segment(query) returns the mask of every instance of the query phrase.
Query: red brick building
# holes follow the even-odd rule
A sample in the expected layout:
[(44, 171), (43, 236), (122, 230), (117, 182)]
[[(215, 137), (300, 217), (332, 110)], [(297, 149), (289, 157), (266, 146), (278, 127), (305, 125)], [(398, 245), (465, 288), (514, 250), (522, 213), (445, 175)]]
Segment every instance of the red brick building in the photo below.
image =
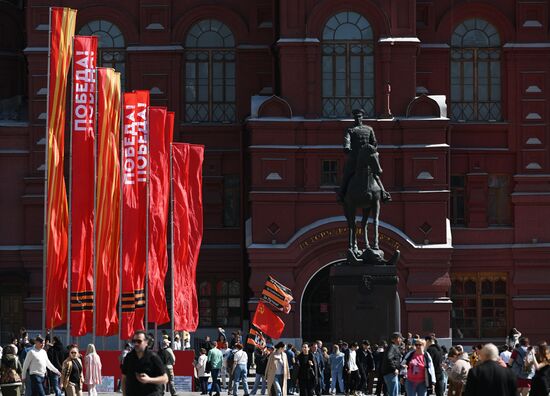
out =
[[(248, 319), (268, 273), (292, 288), (296, 301), (287, 321), (284, 337), (330, 337), (331, 306), (328, 279), (330, 265), (343, 257), (347, 237), (341, 207), (335, 204), (334, 192), (343, 167), (342, 138), (353, 108), (362, 107), (368, 114), (366, 122), (375, 128), (384, 174), (384, 183), (394, 199), (381, 210), (381, 246), (387, 252), (400, 248), (399, 287), (401, 330), (471, 340), (502, 339), (513, 325), (535, 340), (549, 336), (550, 326), (544, 318), (550, 314), (550, 229), (544, 221), (550, 214), (549, 110), (550, 69), (549, 4), (545, 1), (320, 0), (126, 1), (119, 2), (72, 0), (54, 4), (78, 8), (77, 32), (100, 35), (100, 63), (123, 71), (125, 90), (149, 88), (153, 105), (164, 105), (176, 111), (176, 140), (206, 144), (204, 175), (205, 235), (198, 271), (202, 330), (219, 326), (236, 327)], [(38, 329), (41, 305), (44, 153), (48, 20), (48, 0), (0, 1), (0, 186), (0, 286), (2, 333), (24, 325)]]

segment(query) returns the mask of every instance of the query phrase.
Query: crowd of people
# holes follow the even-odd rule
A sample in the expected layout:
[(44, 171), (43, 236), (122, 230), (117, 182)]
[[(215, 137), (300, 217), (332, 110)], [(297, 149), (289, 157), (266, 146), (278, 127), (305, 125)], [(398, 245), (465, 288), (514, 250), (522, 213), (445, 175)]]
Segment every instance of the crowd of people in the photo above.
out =
[[(505, 345), (498, 348), (493, 344), (475, 345), (469, 354), (461, 344), (448, 348), (439, 344), (435, 334), (424, 336), (394, 333), (387, 342), (372, 345), (368, 340), (348, 343), (341, 340), (328, 346), (320, 340), (302, 343), (299, 349), (291, 344), (266, 342), (254, 348), (244, 343), (240, 331), (233, 332), (229, 341), (220, 327), (217, 341), (205, 338), (196, 354), (194, 364), (200, 395), (220, 396), (223, 390), (231, 396), (237, 396), (241, 387), (244, 396), (266, 395), (273, 396), (301, 395), (312, 396), (343, 394), (347, 396), (382, 395), (424, 396), (429, 394), (440, 396), (548, 396), (550, 392), (550, 348), (544, 341), (535, 346), (516, 329), (512, 329)], [(40, 396), (49, 394), (73, 396), (81, 395), (85, 385), (89, 395), (97, 395), (96, 386), (101, 383), (101, 361), (93, 344), (89, 344), (85, 354), (81, 354), (76, 344), (64, 346), (58, 337), (36, 337), (31, 340), (24, 334), (0, 350), (0, 391), (3, 396)], [(190, 348), (184, 343), (176, 346), (181, 337), (177, 334), (173, 341), (165, 331), (156, 345), (153, 335), (138, 330), (120, 355), (121, 379), (119, 389), (125, 396), (162, 395), (166, 387), (172, 396), (177, 396), (174, 384), (175, 348)], [(249, 388), (248, 377), (251, 366), (255, 368), (254, 384)]]

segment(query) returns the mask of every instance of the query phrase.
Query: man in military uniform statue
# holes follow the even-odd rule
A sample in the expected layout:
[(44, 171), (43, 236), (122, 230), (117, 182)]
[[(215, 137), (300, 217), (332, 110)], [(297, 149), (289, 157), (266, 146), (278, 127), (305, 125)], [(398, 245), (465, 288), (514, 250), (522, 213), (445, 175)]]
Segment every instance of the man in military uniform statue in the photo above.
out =
[(348, 156), (345, 166), (340, 188), (337, 192), (338, 202), (343, 202), (349, 182), (356, 170), (358, 154), (361, 149), (366, 149), (374, 159), (376, 164), (375, 169), (371, 169), (374, 179), (381, 189), (381, 199), (383, 203), (391, 200), (391, 196), (385, 189), (380, 178), (382, 173), (382, 169), (378, 160), (377, 143), (373, 129), (369, 126), (362, 123), (364, 112), (362, 109), (355, 109), (352, 113), (354, 118), (355, 124), (354, 126), (345, 130), (344, 143), (343, 147), (344, 151)]

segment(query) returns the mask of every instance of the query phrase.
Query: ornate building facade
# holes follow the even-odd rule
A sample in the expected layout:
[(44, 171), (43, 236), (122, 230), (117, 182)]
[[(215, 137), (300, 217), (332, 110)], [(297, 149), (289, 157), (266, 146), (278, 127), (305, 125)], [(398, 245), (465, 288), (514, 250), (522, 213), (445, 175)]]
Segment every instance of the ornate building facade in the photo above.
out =
[[(535, 319), (550, 315), (550, 228), (544, 222), (550, 211), (549, 110), (550, 68), (549, 4), (545, 1), (521, 0), (452, 1), (412, 0), (343, 0), (103, 1), (69, 0), (54, 4), (78, 9), (77, 32), (100, 36), (100, 64), (122, 71), (125, 90), (150, 88), (152, 105), (164, 105), (176, 111), (176, 140), (207, 145), (204, 172), (205, 233), (198, 270), (200, 328), (240, 327), (254, 309), (266, 276), (272, 274), (293, 290), (296, 301), (286, 321), (285, 338), (329, 338), (331, 315), (329, 267), (345, 255), (347, 240), (345, 221), (333, 194), (343, 168), (343, 130), (351, 124), (351, 109), (363, 108), (378, 140), (384, 183), (394, 200), (381, 208), (381, 248), (388, 252), (398, 248), (403, 255), (398, 265), (401, 330), (470, 340), (501, 340), (514, 325), (536, 340), (550, 334), (550, 324)], [(48, 0), (8, 1), (0, 0), (0, 180), (2, 191), (0, 202), (0, 312), (3, 335), (24, 326), (40, 328), (42, 273), (43, 196), (48, 20)]]

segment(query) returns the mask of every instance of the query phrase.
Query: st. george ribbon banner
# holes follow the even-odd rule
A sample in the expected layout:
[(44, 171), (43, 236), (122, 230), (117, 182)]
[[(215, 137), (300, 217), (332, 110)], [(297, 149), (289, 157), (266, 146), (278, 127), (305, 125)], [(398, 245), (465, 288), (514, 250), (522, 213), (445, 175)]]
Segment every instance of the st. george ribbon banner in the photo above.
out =
[(45, 302), (43, 321), (45, 328), (54, 328), (67, 322), (68, 254), (68, 206), (64, 175), (64, 155), (66, 95), (67, 81), (72, 51), (72, 47), (77, 11), (68, 8), (50, 7), (50, 18), (49, 58), (47, 131), (45, 201), (44, 276), (45, 280), (43, 293)]
[(97, 36), (75, 36), (72, 76), (71, 153), (71, 186), (70, 190), (71, 214), (70, 230), (71, 252), (71, 278), (70, 327), (72, 336), (82, 336), (92, 331), (93, 309), (94, 301), (93, 290), (94, 274), (93, 260), (94, 238), (95, 164), (95, 153), (96, 71)]
[(149, 194), (149, 238), (148, 285), (149, 289), (148, 298), (148, 321), (160, 325), (170, 321), (166, 305), (165, 280), (168, 269), (167, 242), (167, 235), (170, 189), (170, 145), (172, 141), (173, 127), (173, 112), (169, 115), (166, 108), (150, 106), (149, 111), (149, 131), (150, 171)]
[(108, 336), (117, 334), (119, 327), (119, 319), (117, 309), (120, 287), (120, 182), (119, 144), (120, 130), (120, 105), (121, 97), (120, 74), (111, 68), (97, 68), (97, 83), (98, 87), (97, 100), (98, 111), (97, 130), (97, 197), (95, 230), (96, 240), (95, 258), (96, 262), (95, 286), (96, 316), (96, 325), (95, 334), (99, 336)]
[(172, 166), (173, 222), (172, 269), (174, 301), (173, 305), (174, 327), (175, 331), (195, 331), (198, 325), (199, 318), (196, 285), (196, 267), (202, 239), (203, 231), (202, 186), (202, 166), (204, 155), (204, 147), (197, 145), (181, 144), (172, 143)]
[(122, 161), (122, 287), (122, 318), (121, 339), (129, 339), (135, 330), (145, 328), (144, 318), (145, 308), (145, 284), (147, 253), (147, 214), (147, 189), (149, 162), (148, 119), (149, 91), (137, 91), (124, 94), (124, 107)]

